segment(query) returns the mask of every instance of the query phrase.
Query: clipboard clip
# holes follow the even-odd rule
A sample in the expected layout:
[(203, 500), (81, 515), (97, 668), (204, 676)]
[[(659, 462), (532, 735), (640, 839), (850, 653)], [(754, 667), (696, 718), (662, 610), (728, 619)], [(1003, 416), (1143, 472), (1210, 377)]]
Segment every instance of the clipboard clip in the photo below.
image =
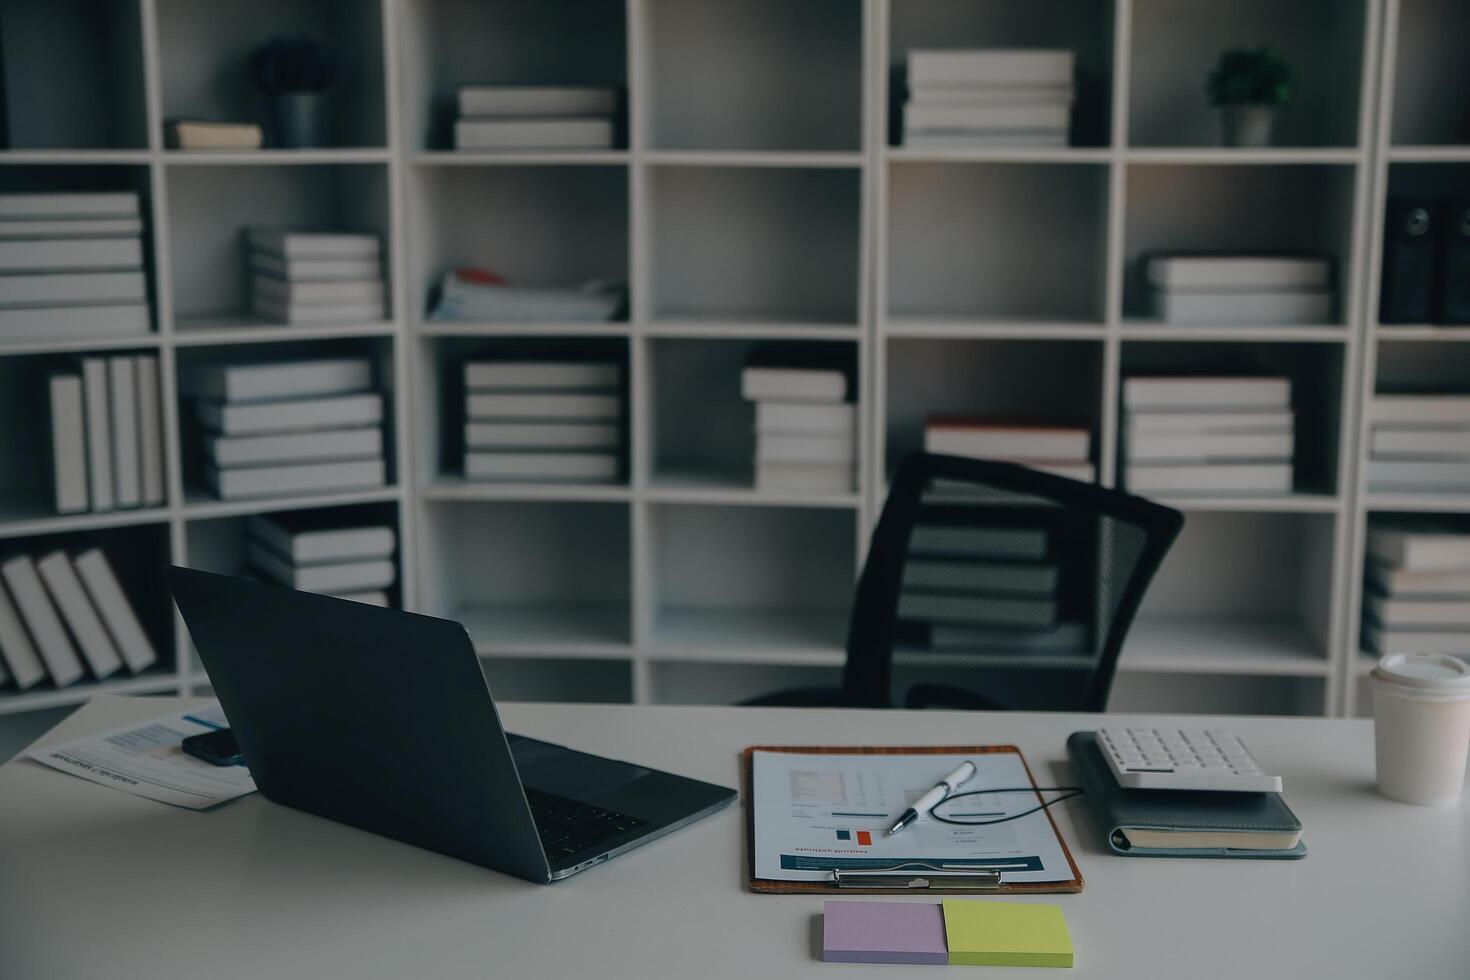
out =
[(833, 869), (831, 882), (837, 887), (882, 888), (917, 890), (933, 888), (996, 889), (1003, 885), (1001, 870), (961, 865), (923, 862), (909, 862), (893, 866), (858, 870)]

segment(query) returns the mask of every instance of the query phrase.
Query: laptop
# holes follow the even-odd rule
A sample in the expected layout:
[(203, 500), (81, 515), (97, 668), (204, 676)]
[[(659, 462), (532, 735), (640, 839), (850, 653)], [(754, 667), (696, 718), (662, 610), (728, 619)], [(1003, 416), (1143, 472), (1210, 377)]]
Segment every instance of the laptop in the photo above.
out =
[(470, 638), (459, 623), (174, 566), (167, 571), (169, 586), (260, 793), (274, 802), (538, 883), (562, 879), (679, 829), (727, 805), (737, 795), (731, 789), (505, 732)]

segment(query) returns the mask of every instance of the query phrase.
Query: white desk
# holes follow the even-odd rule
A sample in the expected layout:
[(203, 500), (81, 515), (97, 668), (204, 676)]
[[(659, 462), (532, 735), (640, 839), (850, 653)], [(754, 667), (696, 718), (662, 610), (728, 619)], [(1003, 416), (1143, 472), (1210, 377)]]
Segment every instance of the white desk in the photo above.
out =
[[(253, 796), (207, 813), (186, 812), (90, 784), (24, 760), (0, 767), (0, 976), (8, 980), (87, 978), (389, 977), (488, 978), (796, 977), (985, 975), (972, 968), (838, 966), (819, 963), (821, 897), (753, 895), (744, 889), (743, 814), (738, 806), (563, 883), (541, 887), (284, 808)], [(1106, 855), (1079, 799), (1054, 810), (1087, 881), (1083, 894), (1036, 897), (1062, 906), (1075, 945), (1077, 978), (1465, 977), (1470, 974), (1470, 804), (1437, 810), (1395, 804), (1374, 794), (1370, 725), (1362, 721), (1227, 719), (1264, 763), (1287, 777), (1287, 799), (1304, 823), (1309, 855), (1304, 861), (1139, 860)], [(505, 720), (515, 731), (736, 786), (738, 749), (753, 743), (941, 744), (1015, 742), (1041, 777), (1066, 778), (1064, 736), (1095, 719), (1061, 715), (801, 711), (772, 709), (508, 705)], [(180, 700), (105, 698), (91, 703), (41, 741), (45, 744), (173, 710)]]

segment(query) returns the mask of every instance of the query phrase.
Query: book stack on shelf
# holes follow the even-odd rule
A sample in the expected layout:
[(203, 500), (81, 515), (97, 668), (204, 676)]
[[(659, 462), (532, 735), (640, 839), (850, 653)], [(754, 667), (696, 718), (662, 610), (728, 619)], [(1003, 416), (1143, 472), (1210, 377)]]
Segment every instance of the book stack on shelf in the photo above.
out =
[(195, 400), (195, 415), (204, 432), (205, 479), (210, 491), (223, 500), (380, 487), (387, 483), (383, 436), (384, 396), (375, 390), (373, 365), (367, 357), (227, 364), (202, 366), (181, 373), (181, 391)]
[(166, 500), (161, 396), (156, 355), (82, 357), (74, 370), (56, 371), (49, 379), (50, 443), (55, 511), (62, 514), (159, 506)]
[(454, 146), (461, 150), (513, 150), (610, 149), (614, 145), (618, 90), (612, 87), (577, 86), (462, 85), (457, 92), (458, 117), (454, 124)]
[(1073, 74), (1074, 54), (1071, 50), (1023, 49), (951, 49), (947, 50), (910, 50), (907, 54), (908, 99), (903, 112), (903, 145), (911, 148), (934, 149), (993, 147), (1064, 147), (1068, 145), (1071, 109), (1074, 98)]
[(1289, 494), (1293, 489), (1295, 416), (1291, 406), (1291, 379), (1284, 377), (1130, 377), (1123, 380), (1123, 480), (1127, 489), (1137, 494), (1192, 495)]
[(466, 394), (464, 476), (474, 480), (611, 483), (618, 480), (620, 471), (623, 366), (614, 360), (533, 361), (520, 359), (468, 360), (463, 367)]
[(570, 288), (511, 286), (490, 269), (461, 268), (447, 271), (441, 279), (438, 295), (430, 314), (430, 320), (496, 323), (590, 323), (610, 320), (625, 307), (626, 292), (622, 285), (613, 281), (594, 280)]
[(742, 371), (742, 396), (756, 405), (755, 487), (763, 491), (849, 493), (855, 488), (857, 460), (855, 387), (850, 358), (830, 348), (786, 344), (758, 347), (751, 352)]
[(264, 145), (264, 135), (262, 127), (256, 123), (215, 121), (195, 119), (173, 119), (165, 121), (165, 146), (171, 149), (205, 151), (256, 150)]
[(1015, 463), (1084, 482), (1096, 482), (1096, 469), (1091, 462), (1091, 433), (1087, 428), (1039, 423), (1017, 423), (965, 417), (933, 416), (926, 421), (924, 443), (927, 452)]
[(1331, 260), (1325, 256), (1175, 254), (1152, 254), (1144, 259), (1151, 313), (1167, 323), (1185, 325), (1276, 325), (1329, 323), (1331, 316)]
[(341, 519), (310, 512), (295, 512), (250, 518), (247, 524), (246, 556), (250, 568), (263, 579), (296, 590), (324, 594), (380, 606), (390, 605), (387, 591), (397, 580), (394, 557), (397, 541), (394, 528), (384, 523), (368, 523), (359, 518)]
[(138, 194), (129, 192), (111, 193), (34, 193), (0, 194), (0, 339), (31, 337), (126, 336), (148, 333), (152, 325), (144, 267), (143, 230)]
[(370, 234), (320, 233), (250, 227), (245, 234), (252, 274), (252, 310), (261, 317), (289, 324), (315, 324), (380, 321), (385, 317), (385, 290), (381, 267), (379, 236)]
[(1367, 480), (1369, 490), (1376, 492), (1417, 492), (1459, 494), (1470, 493), (1470, 394), (1376, 394), (1371, 400), (1369, 410), (1371, 430)]
[(75, 554), (61, 548), (37, 558), (23, 553), (0, 564), (0, 684), (10, 683), (22, 691), (49, 679), (56, 688), (66, 687), (89, 674), (100, 681), (124, 669), (136, 675), (159, 660), (105, 554), (94, 546)]
[(1368, 649), (1382, 656), (1394, 654), (1452, 654), (1470, 657), (1470, 532), (1425, 520), (1371, 523), (1368, 533), (1363, 608), (1363, 642)]

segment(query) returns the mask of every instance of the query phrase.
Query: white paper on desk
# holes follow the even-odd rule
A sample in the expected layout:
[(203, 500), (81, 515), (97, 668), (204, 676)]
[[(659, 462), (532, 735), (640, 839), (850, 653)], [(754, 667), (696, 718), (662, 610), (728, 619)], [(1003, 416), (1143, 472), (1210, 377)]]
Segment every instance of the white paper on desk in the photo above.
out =
[(31, 751), (28, 757), (63, 772), (146, 798), (199, 811), (255, 791), (255, 784), (245, 766), (216, 766), (183, 753), (180, 742), (186, 737), (225, 728), (227, 723), (217, 701), (201, 707)]
[[(891, 838), (885, 831), (908, 806), (966, 760), (975, 763), (976, 773), (958, 792), (1031, 786), (1030, 778), (1018, 754), (857, 755), (756, 752), (752, 754), (752, 784), (755, 813), (755, 878), (771, 880), (829, 882), (833, 868), (861, 870), (917, 861), (1001, 869), (1004, 882), (1063, 882), (1074, 877), (1055, 830), (1044, 812), (992, 826), (951, 826), (924, 816)], [(966, 797), (939, 807), (941, 813), (952, 818), (979, 821), (1016, 813), (1037, 805), (1036, 794), (1029, 792)]]

